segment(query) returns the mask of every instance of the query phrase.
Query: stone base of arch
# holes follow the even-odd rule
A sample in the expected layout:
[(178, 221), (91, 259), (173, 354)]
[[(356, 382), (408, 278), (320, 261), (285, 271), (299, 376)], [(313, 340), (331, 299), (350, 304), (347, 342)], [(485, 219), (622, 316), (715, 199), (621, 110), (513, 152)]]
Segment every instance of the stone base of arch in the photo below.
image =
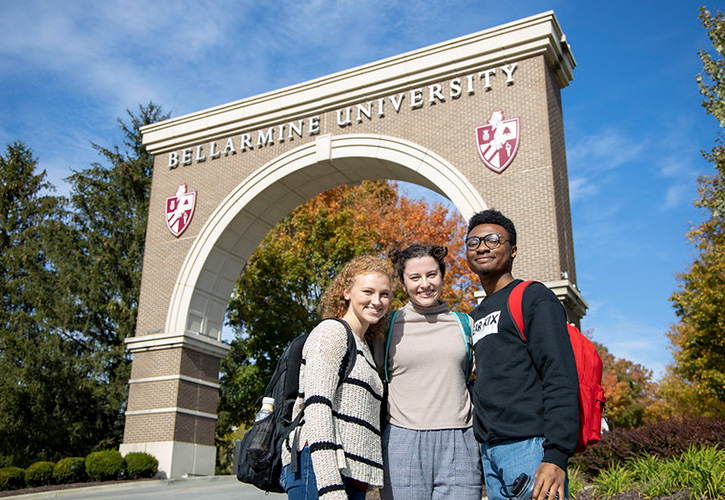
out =
[(167, 478), (200, 475), (214, 475), (216, 452), (214, 440), (219, 383), (218, 376), (220, 361), (229, 350), (229, 346), (216, 340), (200, 335), (186, 333), (181, 335), (169, 334), (156, 334), (126, 339), (127, 348), (133, 355), (132, 373), (129, 382), (129, 397), (123, 443), (120, 448), (121, 454), (138, 451), (149, 453), (159, 460), (158, 476)]
[(167, 441), (163, 442), (133, 443), (125, 443), (121, 445), (119, 451), (124, 456), (131, 452), (144, 452), (156, 457), (159, 463), (159, 468), (156, 477), (162, 479), (178, 477), (211, 476), (215, 474), (216, 447), (176, 441)]

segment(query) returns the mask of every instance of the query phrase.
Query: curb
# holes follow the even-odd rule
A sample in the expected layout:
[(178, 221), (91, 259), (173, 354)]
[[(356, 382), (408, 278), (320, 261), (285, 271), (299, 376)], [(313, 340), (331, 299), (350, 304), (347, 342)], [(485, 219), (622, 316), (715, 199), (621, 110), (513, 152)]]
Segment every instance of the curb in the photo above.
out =
[(68, 497), (77, 494), (80, 490), (84, 493), (100, 492), (105, 492), (105, 495), (98, 496), (107, 496), (110, 491), (119, 490), (123, 490), (132, 488), (135, 490), (169, 485), (181, 482), (212, 482), (236, 479), (234, 476), (229, 475), (227, 476), (202, 476), (136, 481), (132, 480), (105, 485), (89, 486), (80, 486), (73, 488), (55, 490), (40, 492), (6, 496), (7, 499), (22, 499), (26, 500), (35, 499), (39, 500), (44, 499)]

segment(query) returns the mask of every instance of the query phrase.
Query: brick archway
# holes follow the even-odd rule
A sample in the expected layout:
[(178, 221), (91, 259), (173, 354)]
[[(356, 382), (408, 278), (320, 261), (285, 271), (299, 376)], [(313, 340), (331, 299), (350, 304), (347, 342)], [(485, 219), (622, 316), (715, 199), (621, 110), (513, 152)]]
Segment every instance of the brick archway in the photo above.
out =
[[(221, 340), (222, 324), (232, 288), (247, 259), (268, 231), (292, 210), (319, 193), (339, 185), (375, 179), (403, 180), (427, 187), (450, 199), (465, 218), (490, 205), (503, 211), (516, 222), (520, 240), (516, 274), (546, 282), (562, 300), (572, 320), (578, 321), (587, 307), (576, 285), (560, 90), (570, 82), (575, 62), (553, 12), (549, 12), (319, 79), (145, 127), (144, 143), (155, 159), (136, 336), (126, 341), (133, 358), (123, 451), (149, 451), (159, 459), (161, 473), (169, 477), (214, 474), (215, 453), (214, 442), (219, 363), (229, 348)], [(503, 133), (506, 154), (479, 146), (498, 130)], [(167, 228), (168, 207), (177, 207), (186, 224)]]

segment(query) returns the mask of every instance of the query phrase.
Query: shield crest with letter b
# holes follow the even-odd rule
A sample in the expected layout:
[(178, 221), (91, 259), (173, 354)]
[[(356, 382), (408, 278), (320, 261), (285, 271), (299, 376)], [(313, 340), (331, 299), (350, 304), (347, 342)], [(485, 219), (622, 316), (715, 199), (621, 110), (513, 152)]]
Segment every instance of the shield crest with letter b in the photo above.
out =
[(188, 228), (194, 213), (197, 191), (187, 192), (187, 185), (184, 183), (177, 188), (176, 195), (166, 198), (166, 223), (170, 232), (177, 238)]
[(500, 109), (493, 112), (486, 125), (475, 128), (478, 154), (485, 165), (495, 172), (501, 173), (511, 164), (518, 150), (520, 134), (520, 121), (518, 117), (506, 120), (505, 121), (503, 111)]

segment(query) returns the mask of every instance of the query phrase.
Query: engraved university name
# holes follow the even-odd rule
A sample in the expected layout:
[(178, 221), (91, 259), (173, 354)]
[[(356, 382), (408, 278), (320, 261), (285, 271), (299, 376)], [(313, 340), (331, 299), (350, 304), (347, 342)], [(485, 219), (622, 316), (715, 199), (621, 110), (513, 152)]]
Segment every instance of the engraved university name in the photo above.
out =
[[(492, 90), (492, 83), (499, 69), (507, 85), (512, 85), (514, 81), (513, 77), (517, 62), (498, 67), (484, 70), (477, 73), (455, 78), (445, 83), (437, 83), (422, 87), (335, 110), (337, 128), (345, 128), (354, 124), (383, 117), (392, 110), (398, 115), (405, 106), (413, 110), (446, 102), (475, 94), (476, 90), (481, 86), (484, 91)], [(321, 134), (321, 117), (318, 115), (272, 126), (268, 128), (222, 139), (168, 153), (168, 169), (174, 169), (181, 165), (189, 165), (266, 147), (276, 144)]]

